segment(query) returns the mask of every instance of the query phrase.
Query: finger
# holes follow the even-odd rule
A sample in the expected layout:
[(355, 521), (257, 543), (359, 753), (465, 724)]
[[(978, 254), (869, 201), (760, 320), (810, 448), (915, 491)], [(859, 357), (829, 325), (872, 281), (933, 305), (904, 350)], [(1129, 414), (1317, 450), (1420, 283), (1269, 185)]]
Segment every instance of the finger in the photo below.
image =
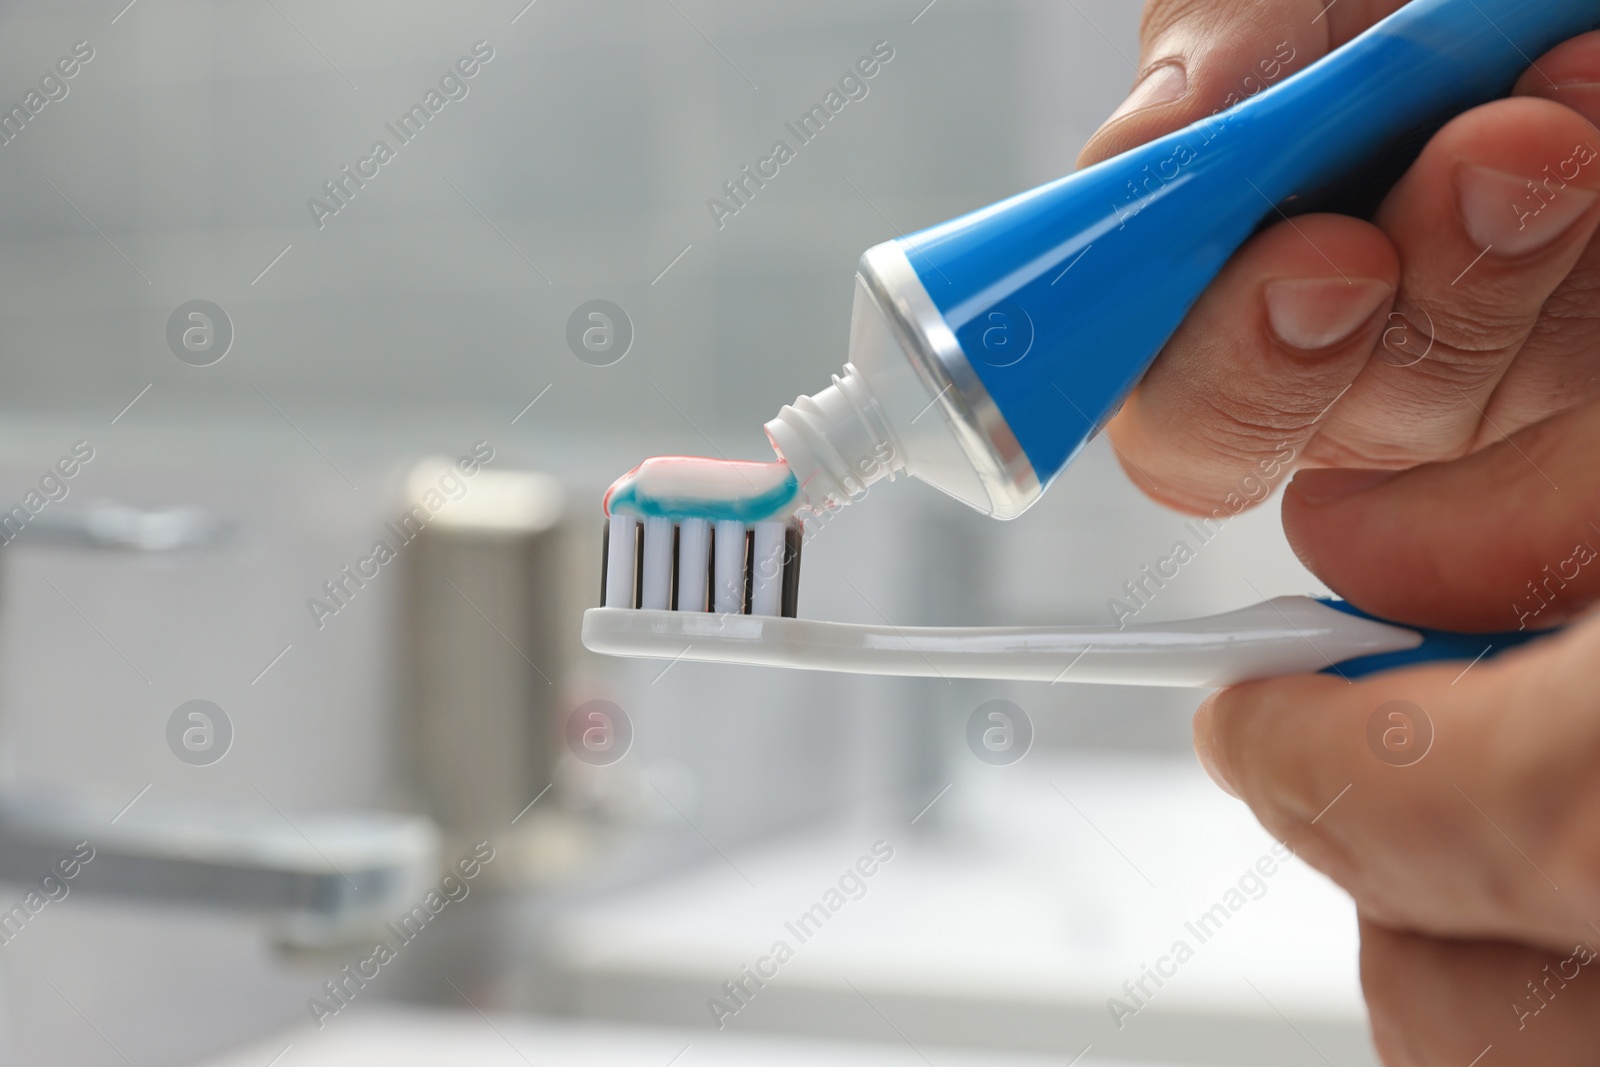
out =
[(1154, 0), (1146, 6), (1141, 26), (1141, 45), (1132, 92), (1080, 154), (1080, 165), (1088, 166), (1164, 135), (1255, 95), (1338, 47), (1402, 5), (1405, 0), (1342, 0), (1329, 5), (1325, 0), (1208, 0)]
[[(1541, 1067), (1577, 1067), (1593, 1063), (1595, 1048), (1600, 1046), (1600, 935), (1582, 934), (1562, 951), (1550, 952), (1513, 944), (1440, 940), (1388, 929), (1366, 920), (1361, 923), (1361, 976), (1376, 1047), (1389, 1067), (1421, 1067), (1433, 1064), (1467, 1065), (1481, 1060), (1501, 1064), (1537, 1064)], [(1495, 1059), (1484, 1056), (1492, 1047)]]
[(1600, 722), (1592, 713), (1595, 656), (1600, 653), (1600, 620), (1496, 660), (1395, 671), (1352, 684), (1334, 676), (1309, 676), (1240, 686), (1212, 697), (1195, 718), (1196, 748), (1210, 771), (1248, 804), (1267, 829), (1353, 894), (1363, 914), (1382, 924), (1440, 936), (1513, 940), (1560, 950), (1600, 911), (1600, 881), (1593, 872), (1600, 849), (1600, 813), (1593, 801), (1595, 752), (1600, 752)]
[(1567, 620), (1600, 599), (1600, 469), (1593, 460), (1600, 451), (1600, 402), (1555, 417), (1462, 460), (1391, 474), (1368, 471), (1302, 471), (1284, 492), (1283, 527), (1298, 557), (1332, 589), (1366, 611), (1412, 625), (1475, 632), (1546, 628)]
[(1110, 427), (1111, 439), (1131, 477), (1154, 497), (1174, 507), (1200, 514), (1235, 514), (1266, 496), (1262, 482), (1288, 471), (1318, 427), (1320, 417), (1362, 371), (1383, 330), (1400, 275), (1398, 256), (1382, 233), (1368, 223), (1332, 215), (1308, 216), (1274, 227), (1253, 240), (1235, 256), (1201, 298)]
[(1514, 357), (1529, 338), (1545, 304), (1577, 262), (1600, 224), (1600, 154), (1585, 146), (1596, 139), (1596, 129), (1575, 112), (1545, 100), (1522, 98), (1496, 102), (1458, 117), (1437, 134), (1382, 206), (1376, 220), (1399, 249), (1404, 272), (1394, 314), (1409, 334), (1428, 339), (1425, 358), (1410, 363), (1381, 350), (1334, 411), (1307, 454), (1312, 463), (1347, 467), (1397, 467), (1463, 455), (1477, 442), (1487, 404)]
[[(1593, 342), (1600, 333), (1600, 241), (1591, 241), (1576, 265), (1546, 303), (1536, 329), (1501, 382), (1488, 407), (1479, 443), (1493, 441), (1499, 432), (1512, 433), (1551, 414), (1600, 397), (1600, 347)], [(1600, 33), (1590, 33), (1565, 43), (1537, 61), (1519, 82), (1516, 94), (1541, 97), (1570, 108), (1592, 124), (1600, 125)], [(1600, 153), (1600, 136), (1588, 143)]]

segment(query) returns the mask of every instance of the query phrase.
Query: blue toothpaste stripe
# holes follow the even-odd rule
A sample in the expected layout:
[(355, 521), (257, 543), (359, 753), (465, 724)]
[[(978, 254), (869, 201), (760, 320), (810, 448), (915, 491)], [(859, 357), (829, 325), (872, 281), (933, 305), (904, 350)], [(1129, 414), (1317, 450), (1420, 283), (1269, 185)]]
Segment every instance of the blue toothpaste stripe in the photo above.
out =
[(750, 523), (788, 518), (799, 496), (799, 483), (792, 471), (780, 485), (760, 494), (731, 500), (694, 497), (641, 495), (636, 484), (627, 486), (616, 493), (609, 502), (612, 513), (624, 512), (646, 517), (660, 517), (680, 521), (693, 518)]

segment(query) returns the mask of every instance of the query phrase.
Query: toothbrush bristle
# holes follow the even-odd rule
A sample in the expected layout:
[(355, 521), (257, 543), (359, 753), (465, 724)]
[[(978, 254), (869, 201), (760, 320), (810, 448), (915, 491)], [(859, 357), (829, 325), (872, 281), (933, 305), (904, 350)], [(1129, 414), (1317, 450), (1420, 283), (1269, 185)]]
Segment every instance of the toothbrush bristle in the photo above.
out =
[(800, 523), (794, 522), (787, 526), (785, 536), (785, 561), (783, 583), (781, 613), (784, 617), (797, 618), (797, 607), (800, 571), (800, 558), (804, 532)]
[(780, 519), (749, 523), (730, 520), (644, 518), (622, 512), (610, 516), (603, 529), (601, 606), (682, 611), (796, 617), (800, 556), (804, 533), (798, 520)]
[(710, 590), (711, 523), (704, 519), (687, 519), (679, 523), (676, 561), (679, 577), (675, 605), (676, 610), (702, 612), (708, 609)]

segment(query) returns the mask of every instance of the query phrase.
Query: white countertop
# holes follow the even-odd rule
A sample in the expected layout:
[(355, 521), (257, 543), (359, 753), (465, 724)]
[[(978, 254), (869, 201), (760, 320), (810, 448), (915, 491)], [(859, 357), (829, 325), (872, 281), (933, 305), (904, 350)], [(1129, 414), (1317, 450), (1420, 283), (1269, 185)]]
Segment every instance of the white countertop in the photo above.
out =
[[(1218, 792), (1191, 760), (1088, 756), (1052, 760), (1036, 752), (1012, 768), (967, 767), (919, 825), (836, 830), (755, 852), (734, 854), (676, 878), (585, 906), (562, 926), (559, 947), (582, 1013), (713, 1028), (709, 1000), (783, 939), (795, 953), (726, 1025), (742, 1032), (768, 1028), (861, 1037), (898, 1030), (947, 1043), (1075, 1052), (1086, 1044), (1119, 1049), (1124, 1056), (1173, 1056), (1201, 1041), (1225, 1062), (1274, 1062), (1338, 1054), (1337, 1063), (1370, 1063), (1358, 982), (1355, 916), (1347, 897), (1296, 858), (1255, 869), (1275, 844), (1242, 805)], [(789, 926), (880, 838), (895, 854), (803, 944)], [(1170, 976), (1135, 1002), (1122, 988), (1159, 964)], [(1140, 1009), (1114, 1026), (1108, 999)], [(1202, 929), (1199, 919), (1220, 903), (1227, 916)], [(1180, 962), (1173, 953), (1180, 940), (1193, 952)]]
[[(1060, 1067), (1061, 1059), (929, 1047), (918, 1050), (904, 1044), (858, 1043), (787, 1037), (723, 1034), (711, 1036), (669, 1029), (559, 1021), (489, 1014), (396, 1009), (392, 1005), (330, 1022), (322, 1032), (306, 1032), (303, 1027), (195, 1067), (404, 1067), (437, 1067), (442, 1064), (481, 1067), (732, 1067), (927, 1067)], [(1104, 1067), (1105, 1062), (1090, 1055), (1079, 1061), (1076, 1067)]]

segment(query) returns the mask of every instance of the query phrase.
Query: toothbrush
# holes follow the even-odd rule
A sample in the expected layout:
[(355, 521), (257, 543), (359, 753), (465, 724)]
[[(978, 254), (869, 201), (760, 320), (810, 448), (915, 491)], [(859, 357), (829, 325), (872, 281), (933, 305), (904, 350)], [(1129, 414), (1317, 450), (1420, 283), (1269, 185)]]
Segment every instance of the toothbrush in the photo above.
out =
[[(1405, 652), (1440, 658), (1472, 657), (1464, 645), (1360, 616), (1347, 606), (1297, 600), (1268, 602), (1242, 622), (1230, 615), (1177, 627), (1129, 627), (1104, 646), (1072, 630), (887, 631), (794, 619), (800, 543), (831, 516), (880, 481), (908, 474), (997, 519), (1020, 516), (1110, 419), (1227, 260), (1264, 220), (1319, 204), (1364, 169), (1473, 106), (1506, 94), (1533, 57), (1600, 24), (1597, 0), (1413, 0), (1363, 35), (1280, 84), (1232, 108), (1104, 163), (965, 216), (867, 250), (858, 267), (848, 362), (829, 388), (786, 406), (764, 427), (780, 462), (736, 464), (680, 459), (649, 461), (609, 493), (604, 600), (585, 616), (584, 640), (596, 650), (632, 655), (659, 655), (656, 636), (676, 643), (669, 656), (907, 673), (938, 659), (917, 641), (932, 641), (973, 677), (1037, 677), (1050, 647), (1084, 657), (1068, 676), (1152, 682), (1169, 674), (1183, 683), (1336, 666), (1342, 658), (1250, 657), (1248, 642), (1314, 644), (1319, 635), (1352, 657)], [(1216, 670), (1173, 666), (1205, 646)], [(1484, 637), (1487, 656), (1513, 643)], [(1390, 644), (1362, 645), (1385, 626)]]
[(1473, 661), (1490, 658), (1537, 637), (1532, 631), (1477, 636), (1422, 630), (1377, 620), (1341, 602), (1289, 595), (1218, 616), (1180, 622), (1130, 625), (1122, 629), (1099, 627), (904, 627), (839, 623), (782, 617), (596, 608), (586, 613), (582, 640), (593, 651), (622, 656), (896, 676), (1209, 688), (1296, 674), (1321, 672), (1353, 679), (1397, 667), (1454, 660)]

